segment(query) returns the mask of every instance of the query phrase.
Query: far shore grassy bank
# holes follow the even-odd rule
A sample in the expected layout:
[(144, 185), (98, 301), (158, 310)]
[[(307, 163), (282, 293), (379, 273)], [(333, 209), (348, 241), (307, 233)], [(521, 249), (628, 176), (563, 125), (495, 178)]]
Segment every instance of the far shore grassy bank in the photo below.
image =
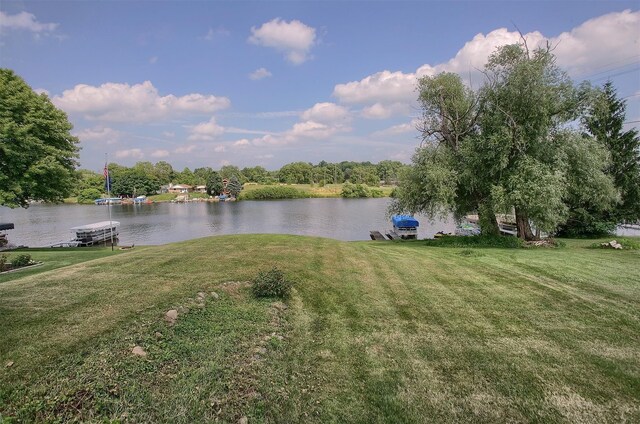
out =
[[(246, 416), (249, 423), (276, 422), (348, 423), (499, 422), (619, 423), (640, 421), (640, 250), (610, 250), (592, 247), (599, 240), (565, 240), (562, 248), (489, 248), (433, 247), (424, 242), (342, 242), (328, 239), (281, 235), (243, 235), (214, 237), (114, 252), (109, 249), (26, 249), (43, 267), (0, 276), (0, 315), (4, 320), (0, 338), (0, 422), (236, 422)], [(249, 284), (258, 272), (276, 266), (295, 282), (290, 299), (254, 299)], [(164, 316), (172, 308), (178, 313), (175, 323)]]
[[(243, 197), (242, 194), (257, 190), (261, 190), (266, 188), (285, 187), (298, 191), (300, 195), (291, 198), (340, 198), (344, 184), (328, 184), (324, 185), (314, 184), (275, 184), (267, 185), (248, 183), (243, 186), (243, 191), (240, 196), (241, 201)], [(155, 194), (147, 197), (154, 202), (170, 202), (175, 200), (180, 194), (172, 193)], [(382, 191), (383, 197), (389, 197), (396, 186), (384, 185), (376, 188)], [(210, 197), (205, 193), (200, 193), (192, 192), (188, 194), (190, 199), (206, 199)], [(78, 204), (78, 199), (75, 197), (65, 198), (64, 203), (69, 204)]]

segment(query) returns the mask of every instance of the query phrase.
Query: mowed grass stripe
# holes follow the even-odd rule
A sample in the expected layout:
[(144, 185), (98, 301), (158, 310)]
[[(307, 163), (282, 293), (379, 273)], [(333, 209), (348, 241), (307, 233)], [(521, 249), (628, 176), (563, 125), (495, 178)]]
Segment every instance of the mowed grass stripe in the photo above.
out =
[[(215, 420), (233, 422), (246, 415), (253, 422), (616, 422), (639, 420), (640, 358), (640, 275), (638, 251), (614, 252), (583, 248), (584, 243), (570, 242), (565, 249), (535, 250), (434, 248), (415, 243), (345, 243), (327, 239), (270, 235), (216, 237), (142, 249), (59, 269), (57, 273), (43, 273), (0, 284), (0, 312), (12, 317), (1, 337), (0, 360), (16, 362), (0, 376), (0, 414), (31, 420), (59, 418), (84, 420), (123, 419), (138, 421), (204, 422)], [(270, 302), (251, 299), (247, 284), (258, 272), (276, 266), (298, 281), (286, 312), (276, 313)], [(219, 291), (221, 298), (182, 315), (175, 327), (167, 327), (161, 316), (169, 308), (189, 304), (198, 291)], [(131, 356), (130, 349), (138, 343), (150, 353), (146, 360)], [(257, 346), (267, 350), (255, 359)]]

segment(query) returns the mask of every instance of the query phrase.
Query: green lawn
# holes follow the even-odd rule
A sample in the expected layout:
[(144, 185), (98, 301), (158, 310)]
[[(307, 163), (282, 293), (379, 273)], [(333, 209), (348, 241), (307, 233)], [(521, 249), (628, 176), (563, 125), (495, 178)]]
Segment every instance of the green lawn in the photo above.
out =
[[(217, 237), (132, 250), (20, 276), (0, 277), (0, 413), (5, 420), (31, 421), (236, 422), (245, 415), (251, 422), (351, 422), (355, 423), (496, 422), (640, 422), (640, 250), (617, 251), (586, 248), (594, 241), (569, 241), (564, 249), (469, 249), (429, 247), (420, 242), (347, 242), (294, 236), (246, 235)], [(251, 299), (248, 282), (257, 272), (277, 265), (298, 282), (286, 309), (276, 301)], [(55, 255), (74, 255), (61, 251), (32, 252), (33, 258), (56, 262)], [(172, 307), (179, 310), (178, 322), (171, 327), (162, 317)], [(137, 344), (149, 354), (143, 358), (130, 354)], [(202, 302), (197, 299), (198, 291), (208, 294)]]
[[(341, 197), (341, 195), (343, 184), (327, 184), (323, 186), (306, 184), (287, 184), (286, 187), (292, 187), (303, 192), (308, 193), (310, 197), (325, 198), (332, 198)], [(248, 191), (271, 186), (257, 184), (245, 184), (242, 191)], [(382, 190), (385, 197), (389, 197), (394, 187), (392, 186), (382, 186), (377, 188)]]

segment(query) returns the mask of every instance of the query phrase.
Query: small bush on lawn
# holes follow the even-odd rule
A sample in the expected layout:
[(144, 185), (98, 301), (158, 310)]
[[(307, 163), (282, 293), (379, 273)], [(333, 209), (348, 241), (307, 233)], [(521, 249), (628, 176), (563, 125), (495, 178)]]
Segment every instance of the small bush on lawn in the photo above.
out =
[(255, 297), (276, 297), (285, 298), (289, 297), (292, 285), (292, 282), (286, 279), (283, 272), (275, 267), (268, 271), (262, 271), (254, 278), (252, 286), (252, 292)]
[(11, 263), (13, 268), (26, 266), (30, 264), (32, 260), (31, 261), (31, 256), (27, 254), (21, 254), (12, 259)]
[(7, 255), (3, 253), (4, 254), (0, 254), (0, 272), (5, 270), (7, 262)]

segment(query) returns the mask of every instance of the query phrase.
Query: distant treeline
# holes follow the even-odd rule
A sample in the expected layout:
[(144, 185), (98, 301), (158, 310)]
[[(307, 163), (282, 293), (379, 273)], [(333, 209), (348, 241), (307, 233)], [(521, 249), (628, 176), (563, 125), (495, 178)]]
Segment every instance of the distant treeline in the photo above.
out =
[[(406, 165), (398, 161), (385, 160), (378, 163), (345, 161), (338, 163), (329, 163), (325, 161), (315, 164), (304, 162), (295, 162), (287, 164), (275, 171), (269, 171), (260, 166), (240, 168), (232, 165), (225, 165), (219, 171), (207, 166), (192, 170), (187, 167), (177, 172), (167, 161), (160, 161), (154, 164), (148, 161), (138, 162), (132, 167), (127, 167), (114, 163), (109, 163), (109, 172), (111, 179), (111, 194), (118, 196), (151, 195), (157, 193), (165, 184), (182, 184), (194, 186), (208, 185), (213, 176), (230, 180), (235, 177), (241, 184), (250, 182), (267, 185), (280, 183), (291, 184), (338, 184), (348, 182), (354, 184), (377, 186), (381, 184), (396, 184), (401, 171)], [(105, 191), (105, 179), (102, 173), (82, 169), (77, 171), (78, 183), (74, 194), (80, 201), (85, 200), (89, 201), (101, 196)]]

